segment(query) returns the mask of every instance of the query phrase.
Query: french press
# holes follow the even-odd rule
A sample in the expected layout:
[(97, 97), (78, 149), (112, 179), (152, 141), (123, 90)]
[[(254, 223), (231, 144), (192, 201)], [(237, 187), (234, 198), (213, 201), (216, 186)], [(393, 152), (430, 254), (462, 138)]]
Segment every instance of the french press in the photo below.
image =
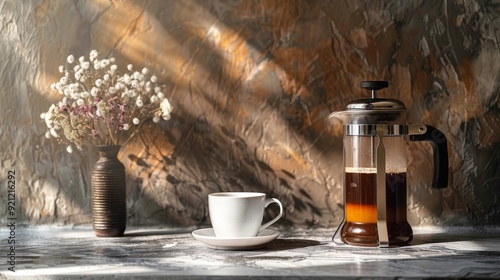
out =
[(344, 171), (344, 219), (337, 230), (333, 238), (334, 243), (364, 246), (377, 246), (381, 247), (398, 246), (409, 243), (413, 236), (412, 229), (407, 220), (407, 205), (406, 172), (407, 168), (406, 141), (407, 135), (411, 141), (427, 141), (432, 145), (434, 161), (434, 170), (432, 187), (437, 189), (446, 188), (448, 179), (448, 162), (446, 137), (442, 132), (431, 126), (423, 124), (418, 125), (406, 124), (406, 108), (403, 102), (396, 99), (380, 98), (376, 96), (378, 90), (388, 87), (388, 81), (365, 81), (360, 83), (362, 88), (371, 91), (371, 98), (355, 100), (348, 103), (344, 111), (334, 112), (329, 116), (342, 120), (344, 131), (343, 139)]

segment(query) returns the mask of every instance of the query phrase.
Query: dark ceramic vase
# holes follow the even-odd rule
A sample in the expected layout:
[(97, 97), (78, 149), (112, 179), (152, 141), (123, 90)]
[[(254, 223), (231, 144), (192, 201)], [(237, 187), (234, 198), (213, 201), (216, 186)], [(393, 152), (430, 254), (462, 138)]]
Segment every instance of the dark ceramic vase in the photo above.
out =
[(92, 208), (93, 226), (94, 234), (98, 237), (116, 237), (123, 236), (126, 226), (126, 193), (125, 170), (124, 165), (118, 160), (117, 155), (120, 149), (119, 145), (114, 146), (97, 146), (100, 157), (94, 166), (92, 174)]

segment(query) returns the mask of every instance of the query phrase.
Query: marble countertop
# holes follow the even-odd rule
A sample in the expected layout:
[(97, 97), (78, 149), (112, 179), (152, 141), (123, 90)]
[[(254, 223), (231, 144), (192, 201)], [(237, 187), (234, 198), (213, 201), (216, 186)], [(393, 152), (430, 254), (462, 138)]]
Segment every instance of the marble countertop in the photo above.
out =
[(210, 249), (192, 237), (191, 231), (155, 229), (129, 229), (122, 238), (96, 238), (90, 228), (30, 227), (15, 229), (15, 272), (9, 271), (9, 230), (5, 228), (0, 231), (1, 256), (0, 269), (0, 278), (39, 279), (134, 278), (203, 279), (214, 278), (237, 279), (290, 279), (374, 278), (394, 278), (401, 277), (414, 279), (433, 278), (500, 278), (500, 229), (443, 228), (414, 228), (414, 239), (410, 246), (386, 249), (355, 247), (334, 244), (331, 240), (334, 230), (311, 230), (284, 232), (265, 248), (248, 251), (226, 251)]

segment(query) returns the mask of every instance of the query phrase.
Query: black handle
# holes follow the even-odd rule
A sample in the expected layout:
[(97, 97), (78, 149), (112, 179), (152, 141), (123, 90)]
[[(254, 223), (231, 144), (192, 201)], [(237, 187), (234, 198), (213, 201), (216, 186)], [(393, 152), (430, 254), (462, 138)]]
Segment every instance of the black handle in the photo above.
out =
[(446, 136), (440, 131), (432, 126), (426, 125), (427, 129), (426, 134), (416, 135), (410, 135), (410, 141), (428, 141), (431, 145), (433, 150), (434, 164), (434, 173), (433, 178), (432, 187), (438, 189), (446, 188), (448, 183), (448, 164), (447, 141)]
[(385, 88), (387, 88), (389, 84), (388, 83), (387, 81), (362, 81), (360, 84), (361, 88), (369, 90), (379, 90)]

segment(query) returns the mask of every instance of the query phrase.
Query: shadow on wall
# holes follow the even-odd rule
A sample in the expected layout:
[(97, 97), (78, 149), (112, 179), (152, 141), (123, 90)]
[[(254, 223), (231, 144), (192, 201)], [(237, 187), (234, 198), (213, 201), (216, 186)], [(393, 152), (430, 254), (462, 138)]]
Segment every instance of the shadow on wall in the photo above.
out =
[[(210, 44), (209, 40), (191, 32), (190, 25), (180, 32), (174, 33), (173, 38), (193, 49), (182, 60), (192, 61), (192, 65), (183, 65), (189, 71), (215, 73), (201, 79), (191, 79), (183, 95), (177, 94), (174, 100), (177, 104), (173, 119), (162, 128), (163, 136), (153, 128), (139, 137), (142, 146), (137, 146), (137, 153), (131, 152), (127, 157), (141, 179), (141, 184), (151, 198), (168, 211), (166, 216), (164, 212), (151, 210), (156, 219), (165, 222), (169, 220), (184, 224), (205, 223), (207, 218), (206, 200), (209, 192), (234, 190), (262, 191), (283, 201), (290, 214), (281, 223), (290, 227), (296, 224), (314, 226), (325, 213), (333, 218), (333, 213), (326, 204), (324, 195), (320, 192), (332, 177), (322, 173), (321, 184), (301, 173), (314, 168), (304, 158), (315, 144), (302, 139), (304, 135), (295, 131), (284, 117), (297, 117), (276, 110), (276, 105), (281, 106), (289, 104), (289, 98), (282, 93), (280, 82), (270, 70), (264, 69), (272, 78), (257, 77), (258, 82), (263, 81), (271, 87), (261, 87), (256, 81), (257, 92), (252, 88), (251, 81), (244, 82), (249, 73), (236, 73), (253, 62), (246, 55), (250, 46), (239, 37), (231, 38), (239, 52), (231, 52)], [(218, 23), (210, 14), (197, 7), (199, 13), (207, 13), (199, 18)], [(324, 143), (329, 142), (323, 136), (323, 130), (312, 136)], [(143, 212), (135, 217), (139, 221), (149, 220), (149, 215)], [(312, 192), (316, 192), (323, 201), (313, 198)], [(235, 33), (228, 28), (227, 34)], [(192, 108), (199, 109), (195, 115)], [(258, 76), (262, 70), (256, 70)], [(301, 176), (297, 180), (296, 172)], [(168, 22), (164, 28), (168, 30)]]
[[(91, 35), (92, 45), (108, 47), (119, 61), (130, 61), (139, 66), (142, 62), (162, 71), (162, 79), (173, 84), (167, 96), (174, 105), (173, 119), (158, 126), (151, 124), (120, 152), (120, 156), (128, 171), (128, 210), (130, 225), (157, 225), (188, 226), (208, 224), (207, 195), (216, 191), (259, 191), (280, 199), (286, 208), (286, 216), (278, 223), (283, 226), (334, 227), (340, 222), (342, 214), (341, 168), (342, 164), (341, 128), (328, 126), (326, 119), (330, 111), (342, 109), (347, 101), (367, 95), (357, 87), (360, 81), (368, 79), (387, 79), (391, 85), (384, 96), (402, 99), (409, 109), (409, 122), (432, 124), (446, 133), (450, 142), (450, 188), (438, 194), (432, 192), (428, 181), (430, 155), (424, 146), (411, 146), (409, 153), (410, 169), (415, 169), (409, 176), (411, 195), (409, 208), (414, 224), (463, 222), (464, 215), (474, 224), (499, 224), (499, 208), (494, 203), (499, 195), (494, 183), (498, 181), (499, 137), (480, 128), (498, 127), (498, 88), (495, 77), (485, 80), (494, 84), (481, 100), (471, 63), (482, 51), (484, 36), (464, 23), (450, 25), (451, 18), (481, 24), (485, 21), (460, 3), (382, 1), (341, 3), (293, 1), (255, 2), (159, 1), (141, 2), (133, 1), (133, 23), (123, 24), (124, 4), (111, 5), (99, 20), (111, 19), (120, 21), (104, 33), (110, 37)], [(480, 168), (490, 177), (475, 175), (476, 166)], [(487, 14), (489, 5), (478, 6)], [(477, 43), (464, 47), (466, 39)], [(63, 188), (65, 195), (72, 196), (69, 190)], [(469, 126), (475, 118), (477, 126)]]

